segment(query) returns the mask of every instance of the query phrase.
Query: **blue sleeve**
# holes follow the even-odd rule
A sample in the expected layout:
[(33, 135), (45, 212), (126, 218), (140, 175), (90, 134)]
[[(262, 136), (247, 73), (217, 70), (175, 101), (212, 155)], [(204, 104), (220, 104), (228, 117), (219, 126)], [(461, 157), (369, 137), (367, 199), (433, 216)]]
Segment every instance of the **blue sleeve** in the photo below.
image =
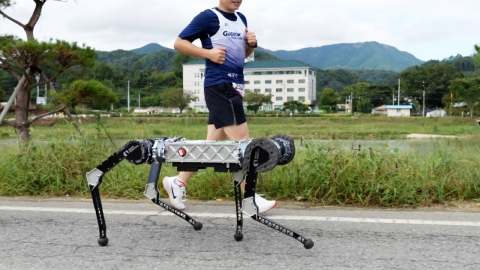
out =
[(207, 9), (196, 16), (190, 23), (179, 35), (180, 38), (187, 40), (191, 42), (195, 41), (196, 39), (200, 39), (202, 42), (212, 36), (218, 31), (219, 27), (219, 21), (216, 15), (212, 11)]

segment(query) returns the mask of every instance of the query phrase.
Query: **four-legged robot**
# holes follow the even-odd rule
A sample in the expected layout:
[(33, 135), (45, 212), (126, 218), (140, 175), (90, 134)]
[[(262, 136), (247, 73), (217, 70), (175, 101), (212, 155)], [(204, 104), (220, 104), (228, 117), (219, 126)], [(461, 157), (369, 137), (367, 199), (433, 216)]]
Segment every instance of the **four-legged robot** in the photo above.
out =
[[(278, 135), (268, 139), (264, 138), (236, 141), (190, 141), (183, 138), (167, 138), (140, 140), (135, 140), (129, 142), (94, 169), (86, 174), (96, 214), (100, 232), (99, 245), (105, 246), (109, 243), (106, 234), (106, 226), (100, 196), (99, 187), (105, 174), (118, 164), (125, 159), (136, 165), (145, 164), (151, 164), (150, 171), (144, 194), (154, 203), (190, 223), (195, 230), (201, 230), (203, 225), (184, 212), (177, 209), (161, 199), (158, 187), (158, 181), (161, 169), (163, 163), (170, 163), (180, 171), (195, 171), (209, 167), (213, 167), (215, 172), (231, 172), (234, 184), (237, 222), (236, 230), (234, 237), (237, 242), (242, 240), (243, 212), (253, 219), (271, 228), (281, 232), (301, 242), (307, 250), (314, 246), (313, 239), (308, 239), (298, 233), (267, 218), (259, 215), (257, 206), (255, 202), (255, 192), (258, 173), (270, 171), (277, 165), (283, 165), (292, 161), (295, 154), (295, 148), (293, 140), (287, 136)], [(245, 179), (246, 183), (243, 201), (240, 186)]]

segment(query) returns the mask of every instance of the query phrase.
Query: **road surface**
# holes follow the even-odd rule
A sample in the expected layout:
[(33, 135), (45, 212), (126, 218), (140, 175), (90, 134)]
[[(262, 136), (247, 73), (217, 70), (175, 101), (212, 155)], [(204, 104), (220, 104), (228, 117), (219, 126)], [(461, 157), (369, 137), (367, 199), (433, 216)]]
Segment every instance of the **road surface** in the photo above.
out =
[(243, 241), (237, 243), (233, 237), (235, 230), (234, 202), (209, 202), (187, 201), (187, 213), (203, 223), (203, 229), (197, 232), (186, 222), (147, 200), (135, 201), (121, 201), (103, 200), (109, 243), (105, 248), (98, 245), (98, 227), (92, 201), (83, 199), (60, 199), (0, 198), (0, 269), (69, 269), (248, 269), (480, 269), (480, 214), (471, 209), (467, 211), (451, 210), (380, 210), (322, 207), (304, 207), (282, 203), (266, 216), (316, 241), (315, 246), (308, 250), (299, 242), (245, 216)]

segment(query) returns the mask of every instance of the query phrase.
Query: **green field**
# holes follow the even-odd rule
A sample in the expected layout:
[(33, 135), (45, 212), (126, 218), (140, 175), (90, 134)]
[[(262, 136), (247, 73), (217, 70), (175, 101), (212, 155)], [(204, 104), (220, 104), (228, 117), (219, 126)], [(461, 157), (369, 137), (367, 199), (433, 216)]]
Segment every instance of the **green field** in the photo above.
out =
[[(273, 170), (259, 175), (258, 192), (278, 200), (303, 202), (316, 205), (340, 205), (402, 207), (426, 206), (439, 204), (449, 205), (478, 200), (480, 185), (480, 165), (479, 148), (480, 128), (475, 119), (455, 117), (437, 118), (333, 117), (249, 117), (249, 124), (252, 137), (270, 137), (277, 134), (286, 134), (295, 139), (297, 146), (295, 160), (284, 166), (278, 166)], [(54, 124), (47, 121), (31, 127), (32, 141), (27, 145), (19, 145), (12, 127), (1, 126), (0, 131), (2, 154), (0, 158), (0, 196), (32, 196), (51, 197), (59, 196), (90, 197), (85, 173), (93, 169), (122, 146), (128, 140), (164, 137), (184, 137), (188, 139), (204, 139), (206, 132), (206, 117), (185, 116), (181, 117), (140, 117), (86, 118), (79, 120), (82, 136), (65, 120), (57, 120)], [(141, 199), (149, 172), (149, 165), (136, 166), (124, 161), (106, 175), (100, 188), (102, 196), (111, 198)], [(229, 173), (215, 173), (210, 168), (198, 172), (186, 188), (189, 199), (210, 200), (230, 200), (233, 196), (232, 180)], [(422, 134), (451, 135), (456, 138), (416, 140), (412, 147), (404, 149), (385, 144), (390, 141), (401, 143), (406, 141), (406, 135), (415, 133)], [(176, 174), (175, 169), (167, 164), (162, 168), (162, 176)], [(357, 147), (359, 139), (364, 143), (369, 142), (369, 146)]]

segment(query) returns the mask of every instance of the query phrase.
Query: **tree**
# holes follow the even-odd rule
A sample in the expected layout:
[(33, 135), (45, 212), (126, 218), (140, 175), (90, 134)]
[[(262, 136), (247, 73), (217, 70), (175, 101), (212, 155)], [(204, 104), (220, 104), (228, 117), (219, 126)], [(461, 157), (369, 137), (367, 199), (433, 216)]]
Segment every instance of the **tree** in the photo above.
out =
[(357, 83), (353, 85), (345, 87), (342, 93), (342, 98), (348, 99), (350, 103), (349, 107), (350, 106), (351, 106), (353, 100), (353, 107), (350, 107), (350, 110), (352, 113), (358, 110), (358, 102), (360, 97), (362, 97), (362, 101), (363, 100), (367, 100), (367, 96), (370, 96), (368, 89), (372, 86), (371, 84), (362, 82), (363, 83)]
[(74, 109), (77, 104), (84, 104), (93, 109), (103, 109), (108, 108), (109, 105), (118, 101), (118, 98), (115, 93), (99, 81), (93, 80), (77, 80), (70, 85), (68, 89), (56, 95), (56, 97), (64, 103), (71, 104)]
[[(94, 51), (88, 47), (80, 47), (75, 43), (71, 44), (65, 41), (47, 42), (38, 42), (34, 40), (24, 41), (12, 36), (4, 36), (0, 38), (0, 68), (6, 71), (18, 80), (17, 88), (19, 89), (15, 108), (15, 122), (4, 121), (2, 122), (15, 128), (16, 132), (23, 141), (29, 141), (30, 137), (29, 130), (30, 125), (35, 121), (45, 116), (66, 109), (64, 105), (58, 109), (37, 116), (29, 121), (29, 116), (30, 93), (33, 88), (39, 85), (50, 84), (56, 77), (67, 69), (77, 66), (93, 66), (96, 55)], [(49, 70), (53, 76), (49, 77), (44, 76), (45, 81), (41, 83), (37, 83), (33, 77), (37, 74), (43, 74), (41, 70)]]
[(470, 116), (473, 117), (473, 111), (474, 107), (480, 99), (480, 77), (470, 78), (456, 79), (451, 81), (449, 88), (455, 98), (455, 100), (465, 102), (467, 105), (467, 107), (470, 111)]
[(321, 106), (325, 106), (336, 107), (337, 104), (340, 96), (338, 93), (334, 92), (334, 90), (330, 88), (326, 87), (328, 88), (324, 88), (323, 92), (322, 92), (320, 100), (320, 104)]
[(27, 24), (23, 24), (15, 19), (7, 15), (3, 10), (15, 4), (15, 0), (0, 0), (0, 15), (18, 25), (24, 29), (27, 36), (27, 40), (33, 40), (34, 38), (34, 33), (33, 35), (34, 28), (36, 24), (40, 17), (42, 8), (46, 1), (47, 0), (32, 0), (34, 1), (36, 5), (33, 13), (30, 18), (29, 22)]
[(270, 94), (263, 94), (247, 90), (243, 101), (247, 104), (247, 110), (251, 111), (255, 111), (254, 112), (255, 115), (261, 107), (265, 104), (272, 104), (271, 100), (273, 96)]
[(298, 112), (303, 113), (309, 110), (309, 106), (299, 101), (288, 101), (284, 103), (283, 111), (288, 111), (293, 112), (297, 111)]
[[(47, 115), (63, 110), (70, 116), (70, 114), (64, 105), (56, 110), (37, 116), (33, 120), (29, 120), (29, 100), (31, 89), (39, 85), (49, 85), (53, 91), (52, 81), (67, 69), (78, 66), (92, 66), (96, 57), (95, 52), (89, 47), (81, 47), (74, 43), (70, 44), (66, 42), (58, 40), (55, 42), (37, 42), (34, 38), (34, 28), (40, 17), (43, 6), (47, 0), (33, 0), (35, 7), (28, 23), (24, 24), (11, 17), (3, 11), (16, 3), (12, 0), (0, 0), (0, 15), (18, 25), (24, 29), (27, 37), (27, 41), (23, 41), (13, 36), (4, 36), (0, 38), (0, 68), (6, 71), (16, 78), (18, 82), (15, 93), (17, 96), (17, 103), (15, 109), (15, 123), (0, 120), (0, 124), (5, 123), (14, 127), (20, 139), (24, 141), (30, 141), (29, 126), (35, 121)], [(40, 84), (34, 82), (34, 76), (38, 74), (42, 74), (44, 81)], [(50, 76), (47, 76), (47, 71), (51, 72)]]
[(363, 113), (371, 113), (371, 112), (373, 108), (373, 104), (372, 106), (371, 100), (363, 98), (360, 98), (355, 104), (354, 106), (356, 107), (356, 111)]
[(184, 91), (183, 89), (179, 88), (172, 88), (167, 90), (160, 95), (160, 98), (163, 104), (164, 105), (168, 107), (175, 108), (179, 108), (180, 112), (181, 114), (185, 108), (187, 108), (188, 104), (192, 101), (196, 100), (196, 98), (192, 93)]
[(476, 45), (475, 44), (475, 49), (477, 52), (474, 56), (474, 60), (479, 66), (480, 64), (480, 46)]
[(419, 100), (423, 98), (423, 90), (425, 90), (425, 99), (426, 107), (443, 107), (442, 98), (444, 95), (449, 94), (449, 84), (451, 80), (463, 77), (462, 73), (460, 73), (456, 67), (448, 63), (441, 63), (437, 61), (430, 61), (420, 66), (415, 66), (404, 71), (401, 75), (401, 88), (405, 95)]

